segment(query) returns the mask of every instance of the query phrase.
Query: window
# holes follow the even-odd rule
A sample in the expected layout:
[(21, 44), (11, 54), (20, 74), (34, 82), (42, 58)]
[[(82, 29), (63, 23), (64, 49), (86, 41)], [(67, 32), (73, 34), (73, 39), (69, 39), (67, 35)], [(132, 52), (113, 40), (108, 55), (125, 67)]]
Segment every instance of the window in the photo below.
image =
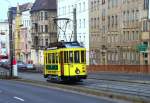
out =
[(105, 0), (102, 0), (102, 4), (105, 4)]
[(93, 11), (93, 6), (94, 8), (93, 3), (93, 2), (91, 2), (91, 11)]
[(74, 54), (74, 62), (76, 63), (80, 63), (80, 55), (79, 51), (75, 51)]
[(45, 56), (46, 57), (45, 60), (45, 64), (48, 64), (47, 58), (48, 58), (47, 52)]
[(81, 12), (81, 3), (79, 3), (79, 12)]
[(112, 16), (112, 28), (114, 25), (114, 16)]
[(54, 65), (55, 61), (55, 55), (56, 54), (52, 53), (52, 62)]
[(127, 18), (126, 18), (129, 23), (130, 16), (129, 18), (129, 11), (127, 11), (127, 16), (126, 14)]
[(108, 29), (110, 26), (110, 16), (108, 16)]
[(48, 20), (48, 12), (45, 12), (45, 20)]
[(43, 32), (43, 25), (41, 25), (41, 31), (39, 32)]
[(48, 54), (48, 63), (51, 64), (51, 54)]
[(41, 20), (43, 20), (43, 12), (41, 12)]
[(118, 16), (116, 14), (115, 18), (116, 16), (115, 20), (115, 24), (117, 27), (118, 23)]
[(85, 2), (83, 2), (83, 11), (85, 11)]
[(85, 19), (83, 19), (83, 26), (85, 29)]
[(45, 32), (48, 33), (48, 25), (45, 25)]
[(81, 18), (79, 21), (79, 28), (81, 28)]
[(68, 51), (65, 51), (64, 54), (64, 63), (68, 63)]
[(45, 39), (45, 46), (48, 46), (48, 39)]
[(91, 18), (91, 28), (93, 28), (93, 18)]
[(73, 51), (69, 51), (69, 62), (72, 63), (73, 63)]
[(85, 63), (85, 51), (81, 51), (81, 63)]
[(149, 0), (144, 0), (144, 9), (148, 9), (149, 7)]
[(139, 16), (139, 10), (136, 10), (135, 19), (136, 20), (138, 20)]
[(97, 24), (96, 23), (96, 18), (94, 18), (94, 27), (95, 29)]
[(132, 40), (135, 40), (135, 35), (134, 37), (135, 33), (134, 30), (133, 32), (132, 30)]

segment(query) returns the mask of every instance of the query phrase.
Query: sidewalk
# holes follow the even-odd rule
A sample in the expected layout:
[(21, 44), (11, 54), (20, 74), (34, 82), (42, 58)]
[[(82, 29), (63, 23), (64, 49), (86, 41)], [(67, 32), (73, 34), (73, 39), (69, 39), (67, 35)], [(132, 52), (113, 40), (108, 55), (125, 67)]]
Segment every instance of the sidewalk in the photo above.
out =
[(95, 73), (89, 73), (88, 76), (89, 79), (100, 79), (105, 80), (120, 81), (126, 81), (133, 82), (146, 83), (150, 83), (150, 74), (133, 74), (129, 73), (131, 74), (127, 73), (119, 73), (105, 72), (99, 72)]

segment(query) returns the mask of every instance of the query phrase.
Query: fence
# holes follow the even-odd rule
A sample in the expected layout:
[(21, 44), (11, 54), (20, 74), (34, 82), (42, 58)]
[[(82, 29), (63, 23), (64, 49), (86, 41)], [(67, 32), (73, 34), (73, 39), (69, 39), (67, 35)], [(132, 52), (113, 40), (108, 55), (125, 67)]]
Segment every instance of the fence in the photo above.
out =
[(88, 72), (116, 72), (131, 73), (145, 73), (150, 74), (150, 65), (89, 65), (88, 67), (87, 65)]
[(4, 79), (9, 78), (9, 72), (4, 71), (6, 72), (2, 71), (0, 71), (0, 79)]

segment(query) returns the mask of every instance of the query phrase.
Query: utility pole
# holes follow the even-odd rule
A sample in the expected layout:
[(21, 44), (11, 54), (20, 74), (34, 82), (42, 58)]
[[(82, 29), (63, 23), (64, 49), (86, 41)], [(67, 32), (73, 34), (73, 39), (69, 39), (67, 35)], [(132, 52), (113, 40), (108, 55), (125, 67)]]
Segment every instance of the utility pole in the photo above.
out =
[(74, 8), (73, 11), (73, 23), (74, 35), (74, 41), (77, 41), (77, 25), (76, 12), (76, 8)]
[(13, 13), (10, 7), (9, 9), (8, 15), (9, 29), (9, 39), (10, 49), (10, 53), (9, 51), (10, 55), (10, 62), (11, 66), (10, 71), (10, 77), (14, 76), (13, 75), (13, 55), (14, 57), (13, 52), (13, 40), (12, 27)]

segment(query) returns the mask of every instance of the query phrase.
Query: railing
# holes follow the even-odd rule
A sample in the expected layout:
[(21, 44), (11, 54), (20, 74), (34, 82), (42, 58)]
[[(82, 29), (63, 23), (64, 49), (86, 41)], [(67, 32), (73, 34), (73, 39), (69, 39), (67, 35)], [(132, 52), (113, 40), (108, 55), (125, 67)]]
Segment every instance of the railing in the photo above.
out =
[(0, 79), (6, 79), (10, 77), (9, 72), (5, 71), (0, 71)]

